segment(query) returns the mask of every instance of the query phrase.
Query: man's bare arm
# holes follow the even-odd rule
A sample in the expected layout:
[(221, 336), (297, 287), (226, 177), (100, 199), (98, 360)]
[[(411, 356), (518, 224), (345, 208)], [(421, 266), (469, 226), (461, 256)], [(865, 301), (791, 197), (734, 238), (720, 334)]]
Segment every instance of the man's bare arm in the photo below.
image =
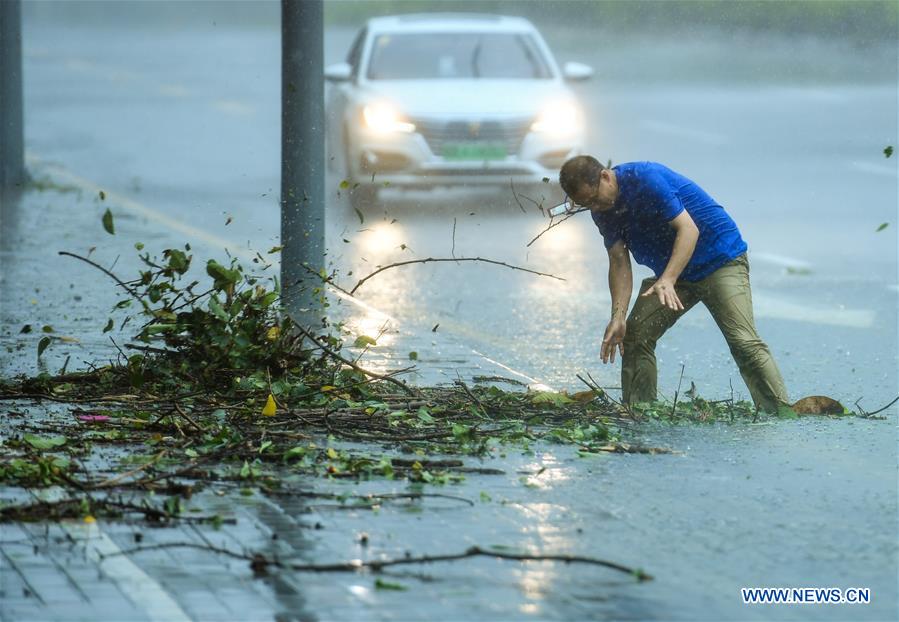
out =
[(685, 210), (669, 222), (670, 226), (675, 229), (676, 235), (671, 256), (664, 271), (654, 285), (641, 295), (644, 296), (657, 295), (661, 303), (672, 310), (678, 311), (685, 309), (675, 291), (675, 283), (690, 260), (694, 251), (699, 235), (699, 231), (690, 215)]
[(608, 275), (609, 285), (612, 302), (612, 319), (625, 319), (629, 304), (633, 285), (632, 268), (629, 253), (623, 241), (619, 240), (608, 250), (609, 262), (609, 271)]
[(690, 215), (684, 210), (668, 224), (676, 231), (676, 236), (671, 257), (660, 279), (664, 279), (675, 282), (691, 259), (699, 236), (699, 231)]
[(609, 285), (612, 302), (611, 318), (606, 328), (601, 348), (601, 358), (604, 363), (614, 363), (616, 349), (623, 357), (624, 353), (623, 340), (625, 335), (627, 311), (632, 291), (632, 271), (629, 253), (623, 242), (619, 240), (608, 250), (609, 260)]

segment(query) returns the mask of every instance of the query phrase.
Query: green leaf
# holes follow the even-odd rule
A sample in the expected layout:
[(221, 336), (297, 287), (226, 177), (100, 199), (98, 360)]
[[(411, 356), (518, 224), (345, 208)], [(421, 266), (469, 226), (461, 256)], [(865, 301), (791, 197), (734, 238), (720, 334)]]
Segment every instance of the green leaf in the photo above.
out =
[(364, 216), (362, 212), (357, 208), (354, 208), (355, 211), (360, 221), (360, 224), (364, 224)]
[(879, 232), (882, 231), (888, 227), (889, 223), (887, 223), (885, 222), (878, 226), (875, 232)]
[(893, 153), (893, 148), (892, 146), (888, 146), (884, 148), (883, 152), (886, 158), (890, 158)]
[(106, 196), (105, 192), (102, 190), (100, 190), (99, 193), (99, 198), (101, 201), (105, 200)]
[(42, 332), (47, 333), (53, 333), (54, 331), (53, 327), (49, 325), (44, 325), (42, 328)]
[(144, 249), (144, 244), (141, 242), (137, 242), (134, 246), (137, 251), (140, 251)]
[(796, 275), (808, 275), (812, 274), (812, 270), (808, 268), (804, 267), (798, 267), (788, 266), (786, 269), (787, 274)]
[(268, 252), (268, 254), (272, 254), (280, 252), (283, 248), (283, 246), (276, 246), (271, 248)]
[(369, 346), (376, 345), (377, 343), (376, 339), (366, 335), (360, 335), (355, 339), (354, 343), (354, 347), (358, 347), (361, 348)]
[(430, 414), (426, 408), (422, 405), (417, 412), (417, 416), (419, 420), (425, 423), (429, 424), (434, 422), (434, 418)]
[(32, 327), (30, 324), (26, 324), (20, 329), (20, 334), (28, 334), (32, 332)]
[(115, 234), (113, 216), (109, 208), (107, 208), (102, 217), (102, 224), (105, 231), (111, 235)]
[(781, 418), (792, 419), (798, 418), (797, 414), (791, 407), (783, 405), (779, 405), (777, 409), (776, 415)]
[(183, 508), (180, 497), (172, 495), (174, 496), (168, 497), (164, 503), (165, 512), (172, 516), (177, 516), (181, 514), (183, 510)]
[(104, 328), (102, 332), (104, 333), (108, 332), (112, 330), (114, 326), (113, 318), (109, 318), (107, 323)]
[(224, 322), (229, 322), (230, 318), (216, 297), (212, 296), (209, 300), (208, 305), (210, 311), (215, 317)]
[(301, 458), (306, 455), (308, 449), (304, 446), (297, 446), (290, 449), (283, 454), (283, 460), (287, 461), (293, 458)]
[(168, 269), (182, 276), (188, 269), (190, 265), (190, 258), (183, 251), (176, 249), (168, 249), (163, 252), (164, 256), (168, 258)]
[(278, 292), (270, 292), (263, 297), (260, 301), (261, 306), (264, 308), (269, 307), (273, 303), (278, 300), (279, 296)]
[(223, 266), (214, 260), (210, 259), (207, 263), (207, 274), (214, 279), (214, 287), (217, 289), (224, 289), (237, 283), (241, 276), (239, 271), (235, 269), (229, 269)]
[(49, 347), (52, 341), (52, 337), (45, 336), (39, 341), (37, 351), (37, 355), (39, 359), (45, 350)]
[(23, 438), (30, 445), (34, 448), (40, 450), (47, 450), (63, 446), (66, 442), (66, 436), (43, 437), (30, 434), (25, 434)]
[(340, 189), (347, 190), (350, 186), (350, 182), (346, 179), (345, 179), (341, 181), (339, 185)]
[(405, 591), (409, 588), (399, 583), (389, 582), (379, 578), (375, 582), (375, 588), (381, 590)]
[(462, 442), (474, 439), (476, 436), (475, 428), (456, 423), (452, 427), (452, 432), (454, 437), (457, 441)]
[(531, 397), (531, 401), (535, 404), (548, 404), (554, 406), (560, 406), (571, 403), (572, 401), (569, 397), (561, 393), (548, 392), (537, 392)]
[(418, 359), (418, 352), (416, 351), (411, 351), (413, 352), (409, 352), (408, 357), (410, 360), (417, 361)]

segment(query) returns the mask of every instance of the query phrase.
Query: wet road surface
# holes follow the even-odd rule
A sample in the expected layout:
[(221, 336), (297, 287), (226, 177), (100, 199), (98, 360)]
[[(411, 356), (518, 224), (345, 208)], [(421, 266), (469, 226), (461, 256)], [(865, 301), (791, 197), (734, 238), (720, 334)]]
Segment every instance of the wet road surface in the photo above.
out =
[[(645, 568), (657, 581), (639, 585), (589, 568), (473, 561), (421, 570), (434, 580), (399, 576), (408, 592), (373, 590), (373, 577), (287, 576), (253, 582), (246, 567), (190, 554), (165, 553), (158, 561), (134, 559), (188, 617), (287, 619), (521, 619), (893, 619), (896, 614), (896, 408), (885, 421), (815, 419), (764, 425), (648, 427), (645, 440), (677, 449), (681, 455), (583, 458), (549, 447), (491, 462), (508, 474), (472, 478), (447, 492), (477, 501), (475, 507), (382, 508), (379, 512), (306, 512), (299, 500), (248, 499), (226, 509), (242, 518), (232, 532), (193, 534), (265, 551), (273, 530), (291, 536), (285, 549), (318, 561), (370, 555), (450, 551), (476, 544), (594, 555)], [(80, 345), (56, 345), (46, 354), (48, 369), (113, 352), (100, 331), (116, 295), (93, 269), (56, 256), (56, 250), (95, 251), (94, 258), (128, 273), (133, 242), (166, 245), (190, 241), (199, 253), (269, 247), (277, 242), (279, 44), (276, 30), (211, 28), (168, 31), (25, 23), (27, 141), (33, 171), (83, 193), (31, 193), (18, 217), (4, 213), (2, 345), (29, 344), (3, 356), (3, 372), (35, 372), (34, 343), (17, 333), (23, 323), (49, 324), (82, 340)], [(728, 77), (626, 78), (629, 49), (622, 49), (619, 67), (582, 88), (596, 122), (589, 146), (604, 160), (657, 159), (693, 177), (729, 209), (749, 241), (758, 326), (777, 358), (793, 397), (822, 392), (872, 410), (897, 395), (896, 166), (880, 152), (896, 131), (896, 84), (868, 80), (729, 83)], [(407, 351), (420, 351), (424, 382), (449, 378), (456, 367), (490, 366), (476, 351), (554, 388), (576, 388), (575, 374), (586, 368), (605, 385), (617, 386), (617, 371), (599, 366), (596, 355), (609, 304), (601, 239), (587, 218), (576, 219), (525, 247), (546, 223), (537, 213), (522, 214), (506, 194), (385, 195), (385, 213), (369, 213), (362, 224), (337, 194), (340, 175), (334, 175), (328, 221), (331, 259), (350, 285), (372, 265), (428, 256), (484, 256), (563, 276), (565, 283), (490, 266), (413, 266), (386, 273), (360, 290), (360, 298), (394, 319), (376, 364), (404, 361)], [(722, 340), (704, 309), (687, 315), (659, 345), (662, 394), (672, 395), (683, 364), (685, 386), (694, 381), (701, 396), (718, 399), (746, 393)], [(873, 604), (854, 607), (745, 608), (738, 599), (740, 586), (870, 586)], [(120, 233), (109, 239), (99, 226), (98, 186), (109, 192)], [(42, 611), (59, 618), (66, 608), (5, 599), (3, 620)], [(371, 335), (386, 318), (349, 305), (349, 326)], [(404, 483), (313, 483), (319, 490), (405, 490)], [(342, 56), (351, 31), (333, 30), (325, 39), (329, 61)], [(5, 595), (19, 594), (22, 574), (3, 573)], [(109, 525), (110, 538), (125, 547), (132, 527)], [(223, 590), (218, 608), (204, 608), (216, 585)], [(367, 531), (373, 545), (363, 551), (356, 542), (357, 531)], [(88, 613), (103, 600), (75, 596)], [(600, 63), (561, 47), (560, 57)], [(518, 472), (548, 467), (534, 482)], [(327, 528), (307, 533), (301, 526), (317, 522)], [(132, 619), (147, 617), (135, 605)]]

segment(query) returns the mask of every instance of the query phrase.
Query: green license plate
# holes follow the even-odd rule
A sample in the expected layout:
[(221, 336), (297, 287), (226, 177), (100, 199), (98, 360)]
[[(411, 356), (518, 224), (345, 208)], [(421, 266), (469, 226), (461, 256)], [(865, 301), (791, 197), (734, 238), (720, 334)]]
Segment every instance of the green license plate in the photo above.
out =
[(471, 143), (448, 143), (444, 145), (442, 151), (443, 157), (447, 160), (459, 161), (466, 160), (473, 160), (480, 161), (505, 159), (507, 155), (505, 146), (501, 144), (469, 142)]

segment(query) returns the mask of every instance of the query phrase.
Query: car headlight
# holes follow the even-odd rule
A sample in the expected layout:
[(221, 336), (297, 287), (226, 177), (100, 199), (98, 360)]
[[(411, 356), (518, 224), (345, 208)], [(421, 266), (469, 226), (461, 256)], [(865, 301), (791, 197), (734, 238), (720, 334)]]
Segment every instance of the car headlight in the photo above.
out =
[(411, 123), (404, 121), (397, 110), (391, 105), (383, 103), (366, 105), (363, 109), (363, 117), (368, 128), (373, 131), (379, 133), (386, 133), (399, 132), (410, 133), (415, 131), (415, 125)]
[(531, 131), (551, 134), (557, 136), (567, 136), (579, 133), (583, 130), (582, 114), (578, 106), (571, 102), (559, 102), (547, 106), (541, 113), (531, 127)]

